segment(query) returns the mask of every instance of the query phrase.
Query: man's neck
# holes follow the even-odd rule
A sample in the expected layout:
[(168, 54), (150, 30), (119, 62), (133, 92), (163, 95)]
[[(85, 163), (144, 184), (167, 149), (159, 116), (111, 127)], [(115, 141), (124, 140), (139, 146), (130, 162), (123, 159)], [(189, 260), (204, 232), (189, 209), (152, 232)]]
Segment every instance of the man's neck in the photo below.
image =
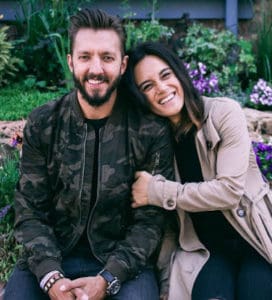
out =
[(83, 113), (84, 117), (87, 119), (101, 119), (109, 116), (111, 113), (116, 100), (116, 97), (117, 93), (115, 92), (113, 92), (110, 98), (107, 102), (100, 106), (92, 106), (84, 99), (82, 97), (78, 91), (78, 98), (79, 104)]

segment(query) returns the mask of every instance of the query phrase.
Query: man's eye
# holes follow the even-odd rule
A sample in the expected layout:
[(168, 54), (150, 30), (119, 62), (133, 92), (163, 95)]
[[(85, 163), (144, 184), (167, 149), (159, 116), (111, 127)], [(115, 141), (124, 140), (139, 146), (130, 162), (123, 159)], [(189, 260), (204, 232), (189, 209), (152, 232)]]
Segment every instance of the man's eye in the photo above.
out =
[(88, 60), (88, 56), (86, 55), (81, 55), (80, 57), (79, 55), (79, 60), (84, 61)]
[(105, 62), (111, 62), (115, 59), (114, 58), (110, 56), (106, 56), (103, 58)]

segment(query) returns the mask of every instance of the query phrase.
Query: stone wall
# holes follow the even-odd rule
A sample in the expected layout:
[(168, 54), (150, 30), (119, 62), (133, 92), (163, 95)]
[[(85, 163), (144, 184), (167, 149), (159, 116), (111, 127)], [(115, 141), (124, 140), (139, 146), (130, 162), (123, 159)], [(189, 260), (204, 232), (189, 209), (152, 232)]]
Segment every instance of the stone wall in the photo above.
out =
[[(253, 141), (259, 141), (263, 138), (272, 138), (272, 112), (266, 111), (261, 111), (249, 108), (244, 108), (245, 115), (248, 123), (248, 128)], [(22, 134), (24, 125), (26, 121), (24, 119), (19, 121), (0, 121), (0, 144), (10, 145), (12, 136), (17, 133)]]

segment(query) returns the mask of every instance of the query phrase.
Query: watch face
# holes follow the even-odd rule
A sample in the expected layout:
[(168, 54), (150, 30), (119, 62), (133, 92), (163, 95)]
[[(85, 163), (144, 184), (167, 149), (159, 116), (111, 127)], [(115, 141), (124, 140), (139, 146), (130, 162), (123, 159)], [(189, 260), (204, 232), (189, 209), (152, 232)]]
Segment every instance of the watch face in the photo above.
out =
[(120, 281), (116, 278), (108, 285), (107, 291), (109, 295), (116, 295), (119, 291), (121, 287)]

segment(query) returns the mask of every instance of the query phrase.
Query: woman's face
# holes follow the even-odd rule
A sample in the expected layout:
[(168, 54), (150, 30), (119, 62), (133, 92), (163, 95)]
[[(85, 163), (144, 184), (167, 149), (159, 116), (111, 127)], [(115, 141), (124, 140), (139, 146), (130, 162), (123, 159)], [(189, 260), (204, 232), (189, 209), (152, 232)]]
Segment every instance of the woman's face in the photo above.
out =
[(172, 70), (162, 59), (154, 55), (147, 55), (137, 64), (134, 70), (135, 81), (139, 89), (146, 97), (153, 112), (161, 116), (169, 118), (174, 125), (180, 122), (180, 113), (184, 104), (184, 94), (182, 86)]

